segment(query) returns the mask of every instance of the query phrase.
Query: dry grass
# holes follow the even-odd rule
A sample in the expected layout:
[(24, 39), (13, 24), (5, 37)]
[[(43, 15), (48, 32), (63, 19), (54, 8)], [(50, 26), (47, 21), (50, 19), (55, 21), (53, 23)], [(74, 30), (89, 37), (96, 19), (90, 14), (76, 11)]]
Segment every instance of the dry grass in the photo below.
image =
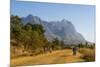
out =
[(54, 51), (51, 53), (41, 54), (37, 56), (33, 56), (21, 57), (11, 59), (11, 66), (15, 66), (13, 67), (18, 66), (27, 65), (31, 65), (44, 64), (55, 64), (68, 63), (76, 62), (80, 62), (85, 61), (79, 57), (82, 55), (79, 53), (75, 56), (72, 55), (72, 50), (68, 49), (65, 50), (62, 50)]
[(84, 49), (80, 49), (79, 52), (82, 53), (81, 59), (82, 58), (86, 60), (84, 61), (95, 61), (95, 49), (90, 49), (82, 48)]

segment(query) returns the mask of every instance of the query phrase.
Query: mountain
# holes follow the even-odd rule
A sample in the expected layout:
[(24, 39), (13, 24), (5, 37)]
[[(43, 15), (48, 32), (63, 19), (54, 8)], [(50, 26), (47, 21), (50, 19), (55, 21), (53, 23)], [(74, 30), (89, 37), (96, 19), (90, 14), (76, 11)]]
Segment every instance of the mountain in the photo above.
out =
[(59, 38), (57, 39), (62, 40), (65, 42), (63, 43), (70, 44), (74, 44), (85, 43), (86, 41), (82, 35), (76, 31), (76, 30), (73, 24), (69, 21), (65, 19), (63, 19), (60, 21), (50, 21), (48, 22), (43, 20), (36, 16), (29, 15), (26, 17), (22, 17), (22, 22), (25, 24), (29, 23), (36, 24), (42, 24), (42, 25), (46, 31), (45, 34), (45, 35), (49, 41), (50, 41), (55, 38)]

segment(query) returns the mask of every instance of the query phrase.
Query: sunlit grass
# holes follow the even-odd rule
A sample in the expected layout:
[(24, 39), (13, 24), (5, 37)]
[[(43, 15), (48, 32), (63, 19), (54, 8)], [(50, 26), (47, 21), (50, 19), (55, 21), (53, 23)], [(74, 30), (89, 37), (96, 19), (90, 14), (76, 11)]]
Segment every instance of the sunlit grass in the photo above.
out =
[(85, 59), (85, 61), (95, 61), (95, 49), (89, 49), (83, 48), (79, 50), (80, 54), (81, 52), (82, 54), (81, 58)]
[(11, 61), (11, 66), (16, 66), (14, 65), (18, 66), (27, 65), (31, 65), (44, 64), (56, 64), (69, 63), (74, 63), (72, 62), (76, 63), (74, 62), (80, 62), (85, 61), (79, 57), (82, 55), (79, 53), (78, 52), (76, 56), (73, 56), (72, 51), (71, 49), (66, 49), (64, 50), (60, 50), (54, 51), (51, 53), (49, 52), (44, 54), (40, 54), (36, 56), (28, 56), (22, 57), (12, 58)]

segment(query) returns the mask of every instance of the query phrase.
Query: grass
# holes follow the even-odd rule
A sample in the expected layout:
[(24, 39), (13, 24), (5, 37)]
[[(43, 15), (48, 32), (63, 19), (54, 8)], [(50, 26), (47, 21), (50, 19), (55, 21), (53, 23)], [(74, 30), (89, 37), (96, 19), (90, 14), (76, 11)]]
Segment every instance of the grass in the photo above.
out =
[(90, 49), (82, 48), (78, 51), (81, 53), (82, 53), (81, 59), (82, 58), (86, 60), (84, 61), (90, 62), (91, 61), (95, 61), (95, 50), (94, 49)]
[(79, 53), (76, 54), (78, 55), (74, 56), (72, 54), (72, 50), (68, 49), (64, 49), (66, 50), (60, 50), (54, 51), (51, 53), (41, 54), (37, 56), (28, 56), (24, 57), (12, 58), (11, 61), (11, 66), (13, 67), (17, 66), (30, 65), (44, 64), (57, 64), (68, 63), (79, 62), (83, 62), (84, 60), (80, 58), (81, 54)]

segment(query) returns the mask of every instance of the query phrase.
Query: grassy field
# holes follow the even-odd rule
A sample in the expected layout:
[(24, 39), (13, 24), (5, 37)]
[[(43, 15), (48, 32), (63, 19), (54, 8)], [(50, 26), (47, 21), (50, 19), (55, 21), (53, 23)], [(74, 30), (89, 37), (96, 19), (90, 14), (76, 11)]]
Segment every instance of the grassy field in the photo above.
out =
[(33, 56), (21, 57), (11, 59), (11, 67), (19, 66), (28, 65), (32, 65), (45, 64), (59, 64), (68, 63), (81, 62), (86, 61), (84, 60), (81, 58), (80, 58), (82, 54), (81, 54), (78, 52), (76, 56), (73, 56), (72, 54), (72, 50), (68, 49), (63, 50), (54, 51), (51, 53), (41, 54), (37, 56)]
[(87, 62), (95, 61), (95, 49), (89, 49), (83, 48), (78, 51), (82, 54), (81, 58), (82, 58)]

